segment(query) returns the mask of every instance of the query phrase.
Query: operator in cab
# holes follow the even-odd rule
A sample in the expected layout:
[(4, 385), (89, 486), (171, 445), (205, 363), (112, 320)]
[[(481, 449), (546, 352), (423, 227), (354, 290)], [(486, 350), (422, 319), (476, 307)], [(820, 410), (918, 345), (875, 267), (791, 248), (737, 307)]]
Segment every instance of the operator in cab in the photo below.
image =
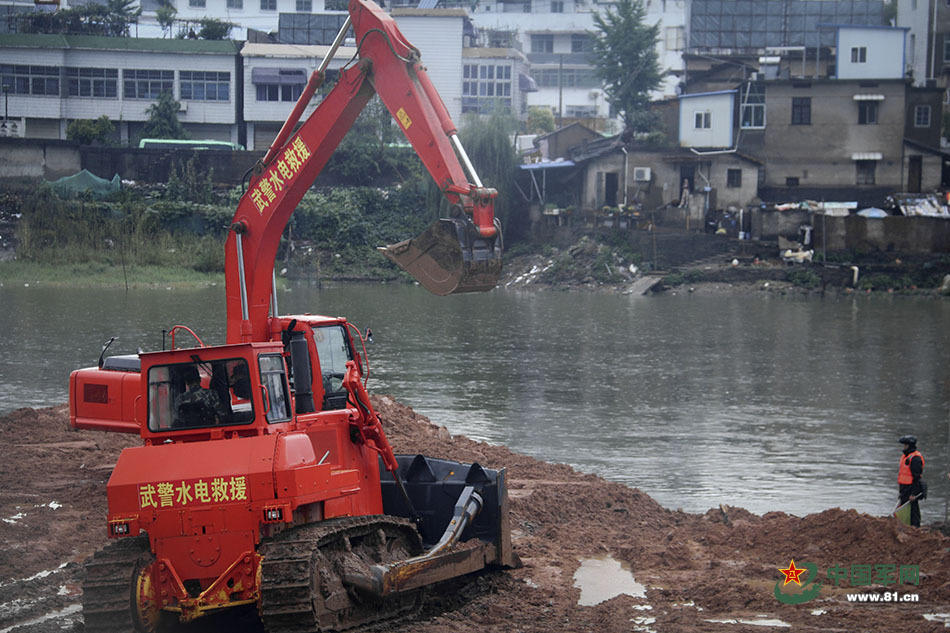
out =
[(228, 408), (214, 390), (203, 388), (197, 367), (192, 366), (185, 369), (184, 381), (186, 389), (179, 403), (179, 421), (184, 426), (202, 426), (212, 424), (216, 421), (223, 422), (227, 420), (229, 413)]

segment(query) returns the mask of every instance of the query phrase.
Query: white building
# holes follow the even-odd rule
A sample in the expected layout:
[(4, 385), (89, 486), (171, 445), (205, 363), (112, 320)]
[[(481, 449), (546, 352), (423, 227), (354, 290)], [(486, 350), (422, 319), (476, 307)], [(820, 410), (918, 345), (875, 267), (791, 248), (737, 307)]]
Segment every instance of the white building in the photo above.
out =
[(0, 34), (0, 57), (3, 61), (0, 85), (5, 86), (5, 109), (18, 124), (20, 136), (64, 139), (68, 122), (75, 119), (93, 119), (106, 115), (117, 126), (121, 140), (126, 141), (135, 136), (148, 118), (147, 111), (162, 91), (171, 91), (175, 99), (181, 102), (180, 120), (193, 137), (238, 142), (236, 96), (241, 89), (236, 75), (237, 43), (231, 41), (165, 40), (79, 36)]
[[(597, 77), (588, 55), (591, 49), (591, 36), (595, 30), (594, 13), (609, 9), (613, 3), (591, 0), (488, 0), (479, 3), (472, 16), (482, 38), (502, 39), (504, 33), (510, 33), (527, 56), (538, 91), (528, 95), (528, 106), (551, 107), (557, 116), (570, 119), (608, 118), (610, 113), (601, 82)], [(682, 53), (686, 40), (685, 26), (688, 22), (689, 0), (644, 0), (647, 24), (659, 24), (658, 56), (660, 69), (667, 73), (662, 84), (653, 96), (657, 98), (674, 95), (683, 67)]]
[(727, 148), (733, 146), (733, 134), (736, 90), (728, 90), (684, 95), (679, 96), (679, 143), (682, 147), (705, 148)]
[[(315, 46), (245, 43), (240, 54), (243, 61), (243, 118), (247, 127), (247, 150), (264, 150), (269, 146), (290, 114), (310, 76), (328, 53), (330, 46)], [(357, 53), (355, 47), (340, 47), (329, 65), (328, 80), (320, 91), (325, 93), (332, 84), (332, 74)], [(305, 110), (300, 120), (306, 120), (321, 100), (316, 97)]]
[(838, 26), (837, 31), (837, 42), (836, 79), (897, 79), (904, 77), (906, 65), (905, 57), (905, 41), (908, 28), (862, 26)]

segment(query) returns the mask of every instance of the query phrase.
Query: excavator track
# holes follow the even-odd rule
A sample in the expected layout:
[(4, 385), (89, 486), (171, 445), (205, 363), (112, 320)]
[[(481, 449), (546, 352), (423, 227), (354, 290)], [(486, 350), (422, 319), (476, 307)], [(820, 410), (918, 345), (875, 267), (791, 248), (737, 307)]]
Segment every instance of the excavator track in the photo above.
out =
[(409, 521), (386, 516), (366, 516), (330, 520), (285, 531), (261, 546), (262, 566), (260, 614), (265, 627), (271, 633), (306, 633), (364, 628), (410, 616), (421, 604), (422, 594), (421, 590), (381, 599), (366, 595), (343, 583), (343, 574), (362, 569), (369, 565), (402, 560), (421, 553), (422, 545), (417, 531)]
[(109, 543), (85, 563), (85, 577), (82, 597), (85, 632), (97, 632), (122, 633), (135, 631), (131, 595), (132, 579), (144, 563), (151, 560), (147, 536), (120, 540)]

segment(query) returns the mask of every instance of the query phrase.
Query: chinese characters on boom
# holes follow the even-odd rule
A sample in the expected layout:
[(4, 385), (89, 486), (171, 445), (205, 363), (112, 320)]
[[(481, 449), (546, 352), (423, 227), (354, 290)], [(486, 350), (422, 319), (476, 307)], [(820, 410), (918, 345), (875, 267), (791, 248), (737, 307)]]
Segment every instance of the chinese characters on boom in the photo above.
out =
[(247, 485), (245, 476), (234, 476), (227, 479), (223, 477), (216, 477), (208, 481), (202, 479), (190, 481), (170, 482), (161, 482), (154, 484), (143, 484), (139, 486), (139, 501), (140, 509), (154, 508), (181, 507), (197, 504), (219, 503), (233, 501), (247, 501)]
[(298, 136), (293, 139), (282, 155), (260, 179), (256, 184), (250, 195), (258, 211), (262, 215), (269, 205), (275, 201), (278, 193), (284, 189), (285, 183), (295, 177), (311, 154), (303, 140)]

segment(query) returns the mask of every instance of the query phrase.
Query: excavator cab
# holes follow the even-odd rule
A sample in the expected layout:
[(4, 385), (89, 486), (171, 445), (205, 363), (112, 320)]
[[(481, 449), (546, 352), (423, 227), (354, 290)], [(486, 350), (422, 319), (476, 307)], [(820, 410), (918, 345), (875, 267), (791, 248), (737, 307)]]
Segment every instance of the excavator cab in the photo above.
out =
[(471, 221), (461, 218), (439, 218), (418, 236), (380, 249), (387, 257), (412, 275), (425, 288), (434, 294), (442, 296), (457, 293), (488, 291), (495, 287), (501, 272), (502, 262), (501, 230), (496, 230), (495, 235), (489, 238), (481, 237)]

